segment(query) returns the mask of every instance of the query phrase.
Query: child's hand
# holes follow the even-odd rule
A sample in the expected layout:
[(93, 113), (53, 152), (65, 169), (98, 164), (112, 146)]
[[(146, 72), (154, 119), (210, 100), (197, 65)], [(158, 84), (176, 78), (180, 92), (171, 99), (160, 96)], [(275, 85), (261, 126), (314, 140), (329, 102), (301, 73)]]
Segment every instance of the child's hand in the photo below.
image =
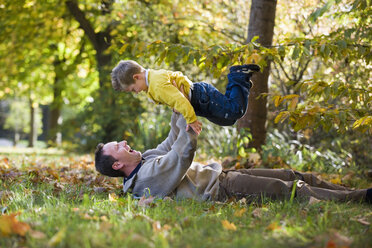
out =
[(195, 122), (188, 124), (187, 123), (186, 131), (188, 131), (190, 127), (192, 128), (197, 135), (199, 135), (202, 129), (202, 123), (200, 121), (196, 120)]

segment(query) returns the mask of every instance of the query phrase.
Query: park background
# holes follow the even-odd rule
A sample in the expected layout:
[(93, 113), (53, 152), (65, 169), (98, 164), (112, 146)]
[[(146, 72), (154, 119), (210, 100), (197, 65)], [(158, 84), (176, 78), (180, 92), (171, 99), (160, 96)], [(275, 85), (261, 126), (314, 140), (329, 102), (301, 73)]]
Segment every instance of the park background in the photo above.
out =
[[(52, 192), (65, 190), (66, 184), (58, 175), (60, 165), (76, 169), (76, 176), (87, 173), (94, 176), (95, 180), (82, 177), (77, 181), (88, 187), (98, 186), (97, 191), (79, 189), (75, 200), (87, 207), (98, 192), (103, 199), (110, 195), (109, 204), (128, 203), (126, 198), (118, 201), (111, 195), (120, 191), (120, 182), (100, 178), (94, 171), (92, 154), (97, 143), (126, 139), (136, 151), (153, 148), (165, 138), (170, 128), (169, 122), (172, 111), (169, 107), (156, 105), (148, 101), (144, 94), (115, 93), (111, 86), (110, 71), (122, 59), (134, 59), (146, 68), (180, 70), (194, 82), (203, 81), (211, 83), (224, 92), (229, 67), (236, 64), (257, 63), (264, 69), (254, 76), (247, 114), (232, 127), (219, 127), (202, 118), (203, 130), (198, 140), (197, 160), (203, 162), (215, 159), (226, 168), (289, 168), (317, 173), (331, 182), (359, 188), (371, 187), (372, 153), (372, 121), (371, 24), (372, 9), (370, 0), (245, 1), (241, 0), (191, 1), (149, 0), (96, 1), (60, 0), (39, 1), (31, 0), (2, 0), (0, 4), (0, 126), (1, 182), (6, 190), (0, 189), (1, 206), (11, 213), (23, 208), (14, 200), (21, 189), (11, 190), (18, 174), (28, 178), (32, 169), (33, 180), (53, 177)], [(67, 229), (50, 229), (42, 240), (53, 238), (57, 234), (69, 235)], [(164, 235), (168, 230), (162, 226), (159, 230), (153, 227), (154, 233)], [(72, 246), (64, 238), (52, 245)], [(12, 241), (19, 242), (24, 235), (17, 234)], [(281, 221), (277, 221), (272, 230), (280, 229)], [(355, 219), (371, 220), (371, 214)], [(170, 238), (155, 242), (173, 243)], [(315, 241), (311, 235), (303, 243)], [(216, 211), (208, 205), (207, 213)], [(95, 184), (86, 184), (87, 180), (93, 180)], [(326, 224), (321, 231), (330, 230)], [(364, 207), (356, 207), (358, 211), (364, 211)], [(275, 235), (269, 242), (276, 242)]]

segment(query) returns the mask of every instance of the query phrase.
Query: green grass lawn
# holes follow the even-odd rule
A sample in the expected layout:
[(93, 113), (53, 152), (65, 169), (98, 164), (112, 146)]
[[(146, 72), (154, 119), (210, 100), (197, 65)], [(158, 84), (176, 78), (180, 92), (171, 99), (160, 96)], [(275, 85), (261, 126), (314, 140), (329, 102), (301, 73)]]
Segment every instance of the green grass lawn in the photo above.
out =
[(3, 213), (0, 217), (0, 247), (372, 247), (372, 231), (370, 227), (372, 220), (372, 206), (358, 203), (339, 203), (323, 201), (318, 202), (272, 201), (265, 199), (261, 202), (248, 203), (243, 200), (226, 203), (200, 202), (192, 200), (153, 199), (134, 199), (130, 196), (122, 197), (121, 192), (121, 180), (100, 176), (95, 172), (92, 157), (88, 155), (71, 157), (59, 154), (55, 155), (35, 153), (0, 154), (0, 209)]

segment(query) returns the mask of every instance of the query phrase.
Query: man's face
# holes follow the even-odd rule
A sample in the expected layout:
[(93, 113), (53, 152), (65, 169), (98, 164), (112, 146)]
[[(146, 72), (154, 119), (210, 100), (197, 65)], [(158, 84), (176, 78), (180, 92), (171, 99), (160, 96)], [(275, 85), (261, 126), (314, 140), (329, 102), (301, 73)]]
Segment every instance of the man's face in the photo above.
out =
[(110, 155), (116, 159), (117, 159), (120, 164), (127, 165), (137, 165), (141, 160), (142, 156), (141, 152), (131, 149), (129, 145), (128, 146), (126, 141), (124, 141), (118, 142), (115, 141), (107, 143), (103, 146), (103, 154), (108, 155)]

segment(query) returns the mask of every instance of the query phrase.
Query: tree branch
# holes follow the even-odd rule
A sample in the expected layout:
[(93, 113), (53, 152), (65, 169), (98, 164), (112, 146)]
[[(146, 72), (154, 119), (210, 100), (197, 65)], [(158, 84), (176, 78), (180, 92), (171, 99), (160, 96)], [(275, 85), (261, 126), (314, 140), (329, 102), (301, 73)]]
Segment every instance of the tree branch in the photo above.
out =
[(91, 24), (85, 16), (85, 12), (81, 11), (77, 4), (76, 0), (68, 0), (67, 2), (66, 0), (66, 5), (70, 12), (78, 22), (80, 26), (84, 31), (93, 45), (95, 49), (96, 50), (100, 49), (99, 48), (96, 38), (96, 34)]

